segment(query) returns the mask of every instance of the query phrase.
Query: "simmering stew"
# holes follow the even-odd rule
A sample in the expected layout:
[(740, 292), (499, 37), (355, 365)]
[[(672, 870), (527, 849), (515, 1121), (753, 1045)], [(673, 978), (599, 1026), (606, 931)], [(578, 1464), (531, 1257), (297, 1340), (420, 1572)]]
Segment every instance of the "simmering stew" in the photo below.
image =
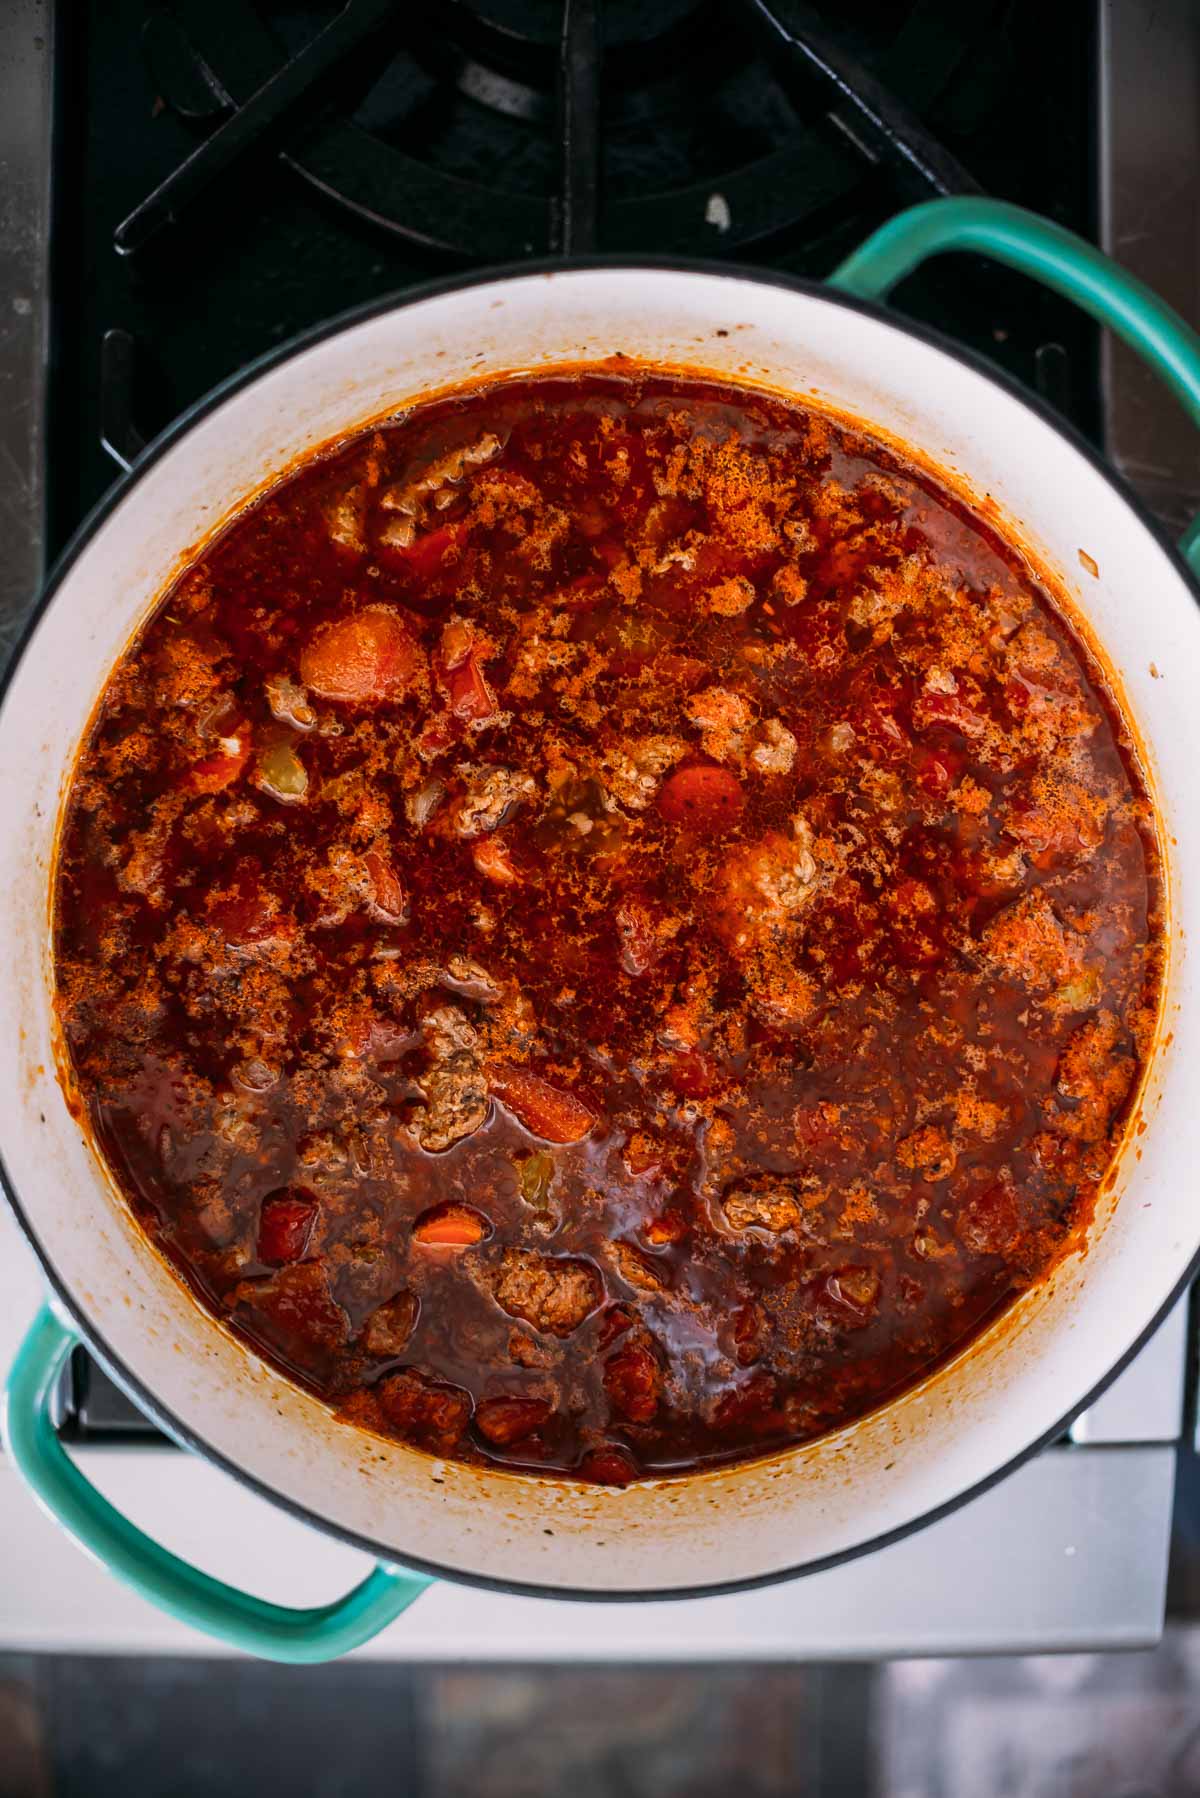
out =
[(621, 364), (458, 392), (314, 457), (237, 517), (179, 576), (110, 679), (73, 778), (57, 880), (57, 1001), (79, 1101), (137, 1218), (213, 1313), (352, 1422), (443, 1456), (570, 1472), (608, 1484), (762, 1452), (841, 1425), (912, 1381), (1045, 1271), (1089, 1212), (1151, 1043), (1158, 1001), (1158, 876), (1150, 811), (1125, 730), (1097, 668), (1029, 567), (978, 515), (894, 449), (802, 405)]

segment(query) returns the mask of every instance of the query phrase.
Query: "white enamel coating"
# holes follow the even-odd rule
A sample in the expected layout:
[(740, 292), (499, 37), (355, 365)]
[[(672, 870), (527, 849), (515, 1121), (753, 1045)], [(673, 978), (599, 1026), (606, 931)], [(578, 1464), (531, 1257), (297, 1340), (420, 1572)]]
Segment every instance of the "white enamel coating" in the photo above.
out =
[[(1184, 1275), (1200, 1238), (1194, 1179), (1200, 1163), (1200, 1115), (1189, 1072), (1200, 1065), (1200, 1026), (1185, 949), (1199, 893), (1200, 625), (1189, 589), (1151, 534), (1086, 458), (1004, 389), (896, 325), (825, 296), (704, 272), (602, 269), (503, 278), (382, 313), (300, 351), (231, 395), (158, 456), (86, 544), (44, 614), (0, 712), (0, 879), (9, 941), (0, 974), (0, 1152), (27, 1222), (75, 1307), (169, 1417), (274, 1494), (390, 1553), (473, 1575), (598, 1593), (682, 1589), (770, 1574), (854, 1549), (921, 1518), (999, 1471), (1072, 1411), (1135, 1341)], [(1146, 1129), (1122, 1160), (1115, 1204), (1103, 1204), (1089, 1244), (956, 1363), (850, 1430), (767, 1463), (617, 1492), (463, 1469), (351, 1431), (228, 1337), (201, 1312), (137, 1234), (69, 1112), (55, 1080), (49, 997), (47, 895), (59, 795), (105, 675), (185, 552), (297, 455), (433, 388), (475, 376), (620, 353), (714, 370), (792, 391), (883, 427), (988, 497), (1075, 598), (1118, 672), (1149, 757), (1169, 843), (1172, 931), (1167, 1028), (1142, 1106)]]

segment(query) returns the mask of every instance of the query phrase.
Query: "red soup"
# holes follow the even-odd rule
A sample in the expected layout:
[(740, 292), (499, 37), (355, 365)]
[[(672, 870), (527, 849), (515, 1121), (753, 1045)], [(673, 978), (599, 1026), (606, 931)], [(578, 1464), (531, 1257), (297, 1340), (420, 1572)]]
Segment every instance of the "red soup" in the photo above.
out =
[(1027, 563), (962, 503), (889, 447), (796, 405), (727, 387), (633, 370), (510, 382), (438, 400), (313, 460), (248, 509), (179, 577), (112, 676), (80, 759), (66, 816), (57, 886), (57, 1001), (79, 1098), (136, 1217), (214, 1314), (357, 1425), (462, 1459), (574, 1472), (607, 1483), (760, 1453), (841, 1425), (911, 1382), (1044, 1272), (1088, 1214), (1150, 1046), (1159, 994), (1158, 879), (1148, 803), (1122, 725), (1095, 667)]

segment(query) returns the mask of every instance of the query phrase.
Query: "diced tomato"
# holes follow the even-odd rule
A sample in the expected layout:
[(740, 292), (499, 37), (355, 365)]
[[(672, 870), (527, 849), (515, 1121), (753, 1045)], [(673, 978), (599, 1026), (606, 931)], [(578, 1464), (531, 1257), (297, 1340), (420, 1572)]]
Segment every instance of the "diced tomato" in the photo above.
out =
[(723, 1084), (719, 1070), (711, 1057), (699, 1050), (690, 1050), (674, 1056), (669, 1063), (669, 1076), (671, 1084), (676, 1092), (685, 1097), (700, 1099), (711, 1097), (720, 1090)]
[(588, 571), (576, 577), (559, 590), (555, 596), (556, 601), (582, 609), (597, 602), (605, 589), (606, 583), (603, 575), (596, 571)]
[(288, 1188), (265, 1197), (260, 1210), (256, 1258), (266, 1266), (282, 1266), (299, 1260), (307, 1248), (317, 1211), (317, 1202), (314, 1196), (302, 1189)]
[(402, 922), (406, 914), (405, 894), (400, 880), (391, 866), (377, 850), (369, 850), (364, 857), (364, 865), (370, 878), (372, 891), (371, 900), (372, 909), (386, 923)]
[(457, 740), (457, 732), (448, 712), (431, 714), (417, 736), (416, 746), (421, 757), (428, 761), (434, 760), (444, 751), (452, 746)]
[(644, 1344), (633, 1342), (619, 1350), (604, 1365), (603, 1380), (610, 1402), (621, 1415), (633, 1423), (644, 1424), (651, 1422), (658, 1409), (662, 1380), (662, 1374), (657, 1359)]
[(444, 623), (439, 650), (435, 658), (435, 673), (439, 684), (446, 695), (451, 716), (461, 724), (481, 723), (494, 717), (497, 711), (496, 697), (482, 671), (478, 641), (473, 626), (462, 618), (452, 617)]
[(566, 1144), (582, 1140), (594, 1127), (596, 1119), (590, 1108), (574, 1094), (555, 1087), (527, 1069), (503, 1064), (492, 1071), (490, 1077), (491, 1090), (530, 1132), (550, 1142)]
[(209, 917), (219, 930), (227, 943), (235, 945), (251, 943), (271, 937), (276, 916), (264, 897), (260, 899), (235, 899), (214, 902), (209, 908)]
[(923, 747), (918, 749), (914, 759), (918, 784), (933, 798), (943, 798), (957, 779), (964, 765), (965, 758), (961, 752), (947, 748), (932, 749)]
[(840, 1112), (838, 1107), (826, 1101), (821, 1101), (810, 1107), (798, 1106), (793, 1115), (797, 1146), (803, 1151), (823, 1148), (838, 1142)]
[(873, 1269), (851, 1265), (837, 1269), (827, 1277), (823, 1293), (838, 1306), (845, 1308), (854, 1314), (855, 1325), (860, 1326), (868, 1321), (878, 1305), (881, 1284), (879, 1276)]
[(593, 554), (610, 570), (615, 569), (628, 562), (628, 551), (620, 541), (611, 537), (600, 537), (593, 540), (592, 546)]
[(300, 665), (304, 685), (325, 698), (369, 704), (398, 700), (410, 690), (420, 673), (422, 653), (411, 627), (397, 611), (383, 606), (370, 606), (326, 628), (301, 652)]
[(454, 1202), (446, 1202), (428, 1210), (419, 1217), (413, 1226), (412, 1237), (414, 1241), (429, 1247), (463, 1248), (477, 1245), (492, 1234), (492, 1226), (487, 1218), (470, 1206)]
[(553, 1412), (549, 1403), (541, 1399), (520, 1397), (499, 1397), (480, 1401), (475, 1412), (475, 1424), (487, 1441), (497, 1446), (507, 1446), (525, 1439), (543, 1426)]
[(472, 845), (472, 858), (476, 869), (480, 874), (498, 884), (508, 886), (520, 884), (521, 876), (512, 861), (505, 843), (497, 835), (491, 835), (476, 840)]
[(762, 1325), (762, 1316), (757, 1305), (746, 1302), (734, 1313), (732, 1331), (736, 1359), (740, 1365), (749, 1365), (759, 1356), (759, 1341)]
[(471, 653), (462, 663), (446, 672), (444, 681), (451, 713), (463, 723), (481, 723), (495, 716), (497, 711), (496, 697), (481, 670), (475, 655)]
[(374, 1389), (383, 1417), (399, 1434), (426, 1447), (447, 1451), (453, 1448), (465, 1429), (471, 1414), (471, 1399), (467, 1392), (457, 1387), (428, 1378), (414, 1369), (405, 1368), (380, 1380)]
[(457, 669), (467, 658), (475, 647), (476, 639), (474, 628), (468, 621), (456, 616), (447, 620), (442, 629), (439, 657), (442, 669), (447, 672)]
[(913, 704), (912, 713), (913, 724), (919, 731), (934, 725), (945, 725), (970, 738), (977, 738), (987, 729), (989, 721), (987, 713), (968, 704), (961, 695), (926, 691), (921, 693)]
[(1016, 1250), (1022, 1227), (1019, 1204), (1016, 1193), (1007, 1182), (1001, 1181), (989, 1186), (969, 1200), (961, 1209), (956, 1220), (956, 1231), (960, 1241), (973, 1255), (1011, 1256)]
[(732, 1387), (723, 1394), (714, 1409), (713, 1422), (717, 1428), (724, 1429), (756, 1422), (770, 1412), (775, 1399), (775, 1383), (772, 1377), (764, 1372), (754, 1375), (742, 1385)]
[(679, 1211), (669, 1210), (646, 1222), (643, 1233), (646, 1241), (655, 1246), (680, 1243), (687, 1237), (689, 1230), (688, 1220)]
[(270, 1278), (259, 1282), (247, 1282), (237, 1289), (238, 1301), (251, 1309), (262, 1337), (298, 1366), (310, 1371), (323, 1366), (326, 1356), (342, 1348), (349, 1338), (349, 1318), (330, 1293), (325, 1265), (316, 1259), (287, 1265)]
[(658, 799), (659, 811), (668, 822), (694, 829), (715, 832), (730, 830), (736, 826), (744, 808), (744, 793), (736, 777), (728, 770), (716, 764), (693, 764), (676, 770), (665, 782)]
[(275, 896), (259, 885), (257, 873), (239, 872), (233, 892), (210, 900), (207, 909), (208, 918), (221, 932), (226, 942), (232, 945), (247, 945), (268, 940), (291, 928), (291, 922), (281, 914)]
[(451, 523), (417, 535), (409, 546), (388, 545), (385, 552), (389, 560), (399, 563), (418, 580), (425, 580), (436, 574), (460, 549), (466, 530), (463, 523)]
[(622, 1304), (614, 1304), (608, 1306), (600, 1316), (597, 1340), (598, 1349), (602, 1352), (632, 1327), (635, 1321), (635, 1315), (629, 1307)]
[(639, 1131), (634, 1133), (623, 1149), (623, 1159), (628, 1172), (636, 1178), (655, 1173), (663, 1167), (665, 1156), (661, 1144), (644, 1132)]
[(585, 1454), (580, 1461), (577, 1471), (582, 1479), (608, 1486), (624, 1487), (637, 1477), (637, 1466), (628, 1451), (614, 1444), (606, 1444)]
[(250, 757), (253, 746), (252, 734), (249, 725), (243, 722), (225, 736), (219, 739), (215, 750), (192, 765), (186, 778), (186, 786), (194, 793), (212, 794), (225, 790), (241, 775)]

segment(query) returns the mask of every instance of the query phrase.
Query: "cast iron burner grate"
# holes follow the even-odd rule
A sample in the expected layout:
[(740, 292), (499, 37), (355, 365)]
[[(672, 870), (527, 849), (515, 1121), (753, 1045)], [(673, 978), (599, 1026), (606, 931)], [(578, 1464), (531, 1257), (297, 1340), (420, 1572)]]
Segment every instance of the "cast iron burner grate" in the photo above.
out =
[[(204, 144), (117, 227), (116, 247), (131, 253), (240, 164), (269, 150), (301, 178), (374, 226), (452, 255), (481, 261), (605, 248), (635, 252), (708, 254), (787, 240), (886, 170), (900, 198), (969, 191), (977, 184), (917, 117), (957, 81), (1001, 8), (981, 6), (966, 23), (961, 6), (922, 0), (850, 49), (800, 0), (710, 0), (651, 10), (570, 0), (561, 9), (509, 7), (488, 16), (459, 0), (428, 7), (385, 0), (350, 0), (331, 21), (282, 47), (252, 9), (236, 0), (184, 0), (171, 12), (151, 15), (143, 41), (164, 101), (181, 114), (214, 127)], [(747, 78), (748, 65), (766, 56), (770, 80)], [(547, 20), (560, 24), (556, 41), (546, 35)]]

